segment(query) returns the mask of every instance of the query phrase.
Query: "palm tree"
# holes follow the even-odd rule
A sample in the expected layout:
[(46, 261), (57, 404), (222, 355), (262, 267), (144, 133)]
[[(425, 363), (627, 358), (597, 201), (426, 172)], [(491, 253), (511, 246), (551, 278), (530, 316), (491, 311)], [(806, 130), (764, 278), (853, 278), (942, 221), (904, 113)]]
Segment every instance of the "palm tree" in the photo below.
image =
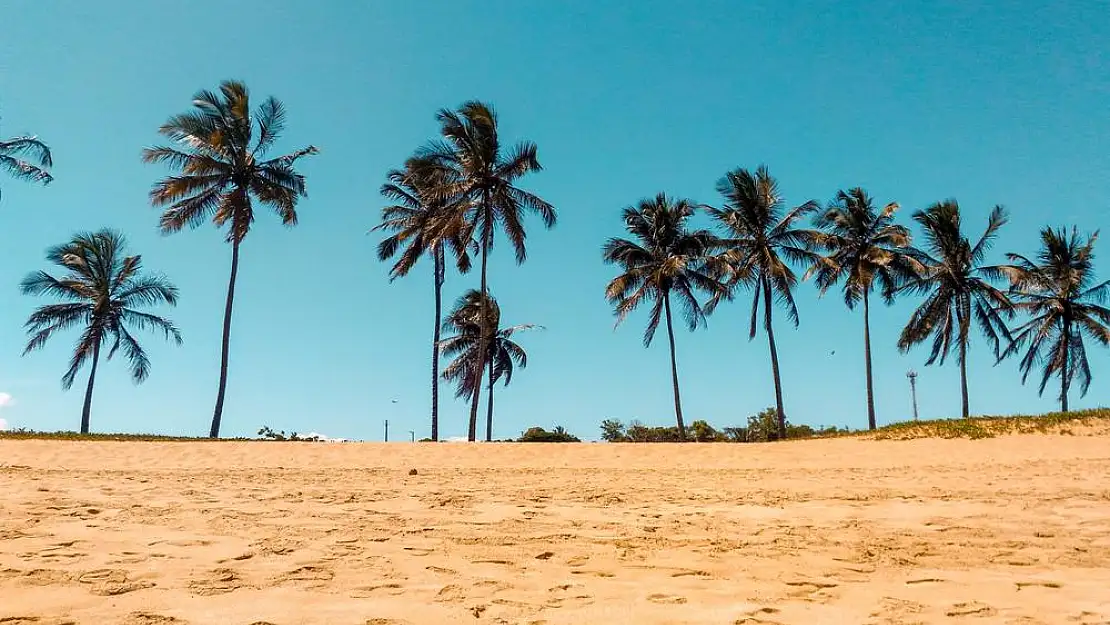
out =
[(961, 373), (962, 417), (969, 417), (967, 377), (967, 352), (973, 316), (998, 357), (1001, 338), (1011, 339), (1003, 315), (1012, 317), (1012, 305), (1007, 295), (990, 284), (1002, 276), (1000, 267), (982, 265), (983, 261), (999, 230), (1007, 221), (1005, 210), (997, 205), (989, 215), (987, 229), (973, 246), (962, 231), (960, 207), (955, 200), (946, 200), (914, 213), (913, 218), (922, 227), (927, 247), (912, 250), (912, 255), (922, 266), (919, 275), (906, 281), (896, 291), (910, 291), (927, 296), (926, 300), (912, 315), (898, 341), (899, 350), (903, 353), (932, 336), (933, 342), (926, 366), (938, 361), (942, 366), (954, 342), (958, 348), (957, 360)]
[[(611, 281), (606, 288), (606, 297), (614, 306), (618, 325), (638, 306), (648, 300), (653, 302), (643, 340), (645, 347), (650, 346), (661, 320), (665, 319), (669, 341), (675, 413), (680, 439), (686, 440), (685, 425), (682, 411), (673, 327), (672, 294), (677, 298), (691, 332), (705, 322), (705, 317), (727, 294), (728, 288), (718, 280), (720, 266), (710, 256), (717, 242), (713, 234), (705, 230), (690, 231), (686, 223), (695, 212), (695, 205), (684, 199), (673, 199), (660, 192), (655, 198), (641, 200), (638, 206), (625, 208), (622, 215), (625, 226), (634, 239), (611, 238), (603, 247), (603, 256), (606, 263), (618, 265), (622, 273)], [(696, 291), (704, 291), (710, 296), (704, 305), (697, 300)]]
[(817, 285), (822, 295), (843, 280), (844, 300), (850, 310), (862, 301), (864, 321), (864, 345), (868, 419), (869, 429), (874, 430), (877, 426), (874, 406), (871, 343), (869, 320), (869, 297), (876, 281), (882, 288), (888, 304), (892, 303), (894, 290), (898, 284), (912, 277), (919, 267), (908, 252), (911, 241), (910, 231), (905, 227), (894, 223), (894, 215), (899, 207), (897, 203), (889, 203), (880, 211), (876, 211), (872, 198), (861, 187), (837, 192), (836, 197), (814, 221), (816, 227), (821, 229), (820, 245), (827, 252), (806, 276), (815, 275)]
[[(454, 250), (459, 271), (465, 273), (471, 268), (467, 242), (460, 234), (464, 229), (458, 214), (446, 211), (444, 203), (436, 198), (432, 190), (433, 181), (427, 177), (434, 172), (418, 159), (410, 159), (403, 170), (393, 170), (388, 173), (388, 183), (381, 187), (382, 195), (396, 203), (382, 208), (382, 222), (372, 230), (384, 230), (394, 233), (381, 241), (377, 249), (379, 260), (385, 261), (401, 253), (390, 272), (390, 280), (405, 276), (423, 255), (430, 254), (433, 264), (435, 323), (433, 331), (432, 370), (431, 440), (439, 441), (438, 395), (441, 315), (442, 317), (442, 287), (445, 276), (445, 247), (449, 245)], [(443, 225), (444, 219), (454, 219), (456, 223)], [(440, 235), (447, 233), (447, 241)]]
[(1072, 382), (1078, 377), (1083, 395), (1087, 393), (1092, 377), (1083, 337), (1088, 336), (1104, 346), (1110, 345), (1110, 309), (1102, 305), (1110, 294), (1110, 280), (1094, 285), (1093, 247), (1098, 235), (1097, 231), (1082, 241), (1076, 228), (1069, 234), (1063, 229), (1044, 228), (1041, 232), (1042, 247), (1035, 260), (1016, 254), (1006, 255), (1013, 264), (1002, 269), (1011, 279), (1015, 310), (1030, 314), (1032, 319), (1014, 329), (1012, 340), (1001, 357), (1012, 355), (1029, 345), (1020, 363), (1024, 383), (1035, 364), (1042, 368), (1043, 374), (1039, 390), (1041, 395), (1052, 375), (1058, 375), (1061, 381), (1060, 402), (1062, 412), (1068, 412), (1068, 395)]
[(231, 322), (240, 247), (254, 221), (253, 202), (257, 201), (272, 208), (287, 227), (297, 224), (296, 203), (306, 194), (304, 177), (293, 168), (297, 159), (319, 152), (313, 145), (269, 160), (262, 160), (284, 128), (286, 114), (283, 104), (273, 97), (268, 98), (252, 114), (247, 86), (240, 82), (227, 80), (220, 85), (220, 94), (205, 90), (194, 95), (194, 111), (171, 117), (158, 131), (179, 146), (147, 148), (142, 155), (146, 163), (165, 163), (181, 172), (157, 182), (149, 193), (152, 206), (167, 206), (161, 217), (160, 226), (163, 234), (176, 233), (186, 226), (197, 227), (210, 217), (217, 227), (229, 226), (227, 240), (232, 246), (231, 268), (224, 317), (219, 387), (210, 432), (212, 439), (219, 436), (227, 380)]
[(47, 145), (34, 136), (23, 136), (6, 139), (0, 139), (0, 169), (5, 170), (15, 178), (45, 184), (50, 183), (53, 179), (48, 170), (53, 165), (51, 152)]
[[(444, 321), (444, 330), (456, 333), (441, 342), (444, 354), (455, 359), (444, 369), (443, 378), (456, 383), (456, 397), (472, 397), (480, 391), (479, 386), (474, 383), (487, 366), (480, 358), (483, 353), (488, 360), (488, 382), (486, 442), (492, 441), (492, 428), (495, 384), (503, 378), (506, 388), (510, 382), (516, 365), (523, 369), (527, 366), (527, 354), (512, 338), (515, 333), (536, 328), (533, 324), (516, 325), (504, 328), (500, 327), (500, 309), (495, 298), (482, 295), (478, 290), (470, 290), (457, 301), (454, 309)], [(489, 342), (484, 351), (479, 346), (484, 337), (489, 337)], [(490, 328), (483, 329), (481, 323), (490, 323)]]
[[(434, 142), (417, 154), (447, 173), (439, 177), (446, 182), (439, 186), (438, 195), (460, 213), (468, 228), (465, 238), (476, 232), (481, 255), (480, 293), (488, 295), (487, 264), (494, 240), (495, 229), (500, 225), (514, 249), (517, 263), (523, 263), (526, 257), (525, 239), (526, 235), (522, 220), (526, 211), (538, 214), (547, 228), (553, 227), (556, 221), (555, 209), (540, 197), (516, 186), (517, 180), (525, 175), (542, 169), (537, 157), (537, 146), (524, 140), (508, 151), (503, 150), (498, 132), (497, 117), (489, 105), (476, 101), (470, 101), (463, 104), (458, 111), (443, 109), (437, 115), (444, 141)], [(476, 393), (472, 395), (468, 435), (470, 441), (476, 440), (479, 397)], [(479, 362), (489, 362), (484, 353), (489, 341), (479, 342)], [(481, 371), (476, 371), (475, 387), (480, 387)], [(488, 331), (491, 325), (483, 322), (482, 327)]]
[(820, 257), (813, 250), (821, 236), (816, 231), (794, 227), (796, 222), (819, 207), (812, 200), (787, 211), (776, 181), (763, 165), (753, 173), (745, 169), (737, 169), (728, 173), (717, 182), (717, 190), (726, 200), (721, 208), (707, 207), (708, 212), (725, 234), (720, 243), (727, 249), (722, 256), (731, 268), (730, 288), (742, 284), (752, 286), (754, 295), (749, 334), (750, 341), (756, 336), (759, 306), (762, 297), (764, 316), (764, 327), (768, 337), (776, 399), (779, 439), (786, 437), (786, 417), (783, 402), (779, 364), (773, 329), (773, 306), (776, 300), (785, 308), (789, 320), (797, 327), (800, 321), (792, 293), (798, 280), (790, 265), (794, 263), (815, 264)]
[(139, 384), (149, 376), (150, 364), (147, 355), (132, 333), (133, 329), (162, 331), (166, 338), (181, 344), (180, 333), (170, 320), (138, 309), (165, 303), (174, 306), (177, 301), (177, 289), (163, 276), (142, 274), (141, 256), (124, 256), (125, 238), (110, 230), (78, 234), (68, 243), (49, 249), (46, 258), (67, 272), (59, 279), (43, 270), (30, 274), (21, 283), (23, 294), (52, 296), (64, 302), (41, 306), (32, 313), (25, 325), (30, 336), (23, 355), (42, 347), (56, 332), (80, 325), (84, 328), (75, 348), (68, 369), (62, 378), (62, 387), (69, 390), (81, 366), (92, 360), (83, 407), (80, 432), (89, 433), (92, 396), (102, 345), (109, 343), (108, 361), (121, 349), (130, 366), (132, 379)]

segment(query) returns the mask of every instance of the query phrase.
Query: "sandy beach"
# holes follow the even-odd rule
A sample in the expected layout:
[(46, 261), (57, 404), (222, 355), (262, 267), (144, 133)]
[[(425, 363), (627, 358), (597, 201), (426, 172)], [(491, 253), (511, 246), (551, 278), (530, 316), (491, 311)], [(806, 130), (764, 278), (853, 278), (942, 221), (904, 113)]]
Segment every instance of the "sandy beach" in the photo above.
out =
[(820, 440), (758, 445), (486, 445), (0, 441), (0, 622), (5, 625), (126, 624), (418, 625), (448, 623), (558, 624), (913, 623), (1110, 624), (1110, 437), (1027, 435), (981, 440)]

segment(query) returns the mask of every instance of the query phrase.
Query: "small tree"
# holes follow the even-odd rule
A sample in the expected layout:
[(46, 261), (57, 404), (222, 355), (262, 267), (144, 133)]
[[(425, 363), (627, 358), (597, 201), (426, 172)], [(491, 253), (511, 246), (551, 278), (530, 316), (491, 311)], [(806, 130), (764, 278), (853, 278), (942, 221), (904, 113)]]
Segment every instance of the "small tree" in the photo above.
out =
[(601, 423), (602, 439), (608, 442), (621, 442), (627, 440), (626, 430), (625, 426), (621, 421), (614, 419), (606, 419)]

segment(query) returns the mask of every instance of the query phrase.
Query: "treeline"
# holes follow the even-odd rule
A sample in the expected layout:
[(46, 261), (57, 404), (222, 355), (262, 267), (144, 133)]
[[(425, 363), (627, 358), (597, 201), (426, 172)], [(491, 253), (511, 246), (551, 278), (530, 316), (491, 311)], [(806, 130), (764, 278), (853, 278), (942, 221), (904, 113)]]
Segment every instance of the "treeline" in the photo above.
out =
[(786, 421), (785, 436), (781, 435), (777, 418), (777, 411), (773, 406), (755, 415), (751, 415), (744, 426), (737, 426), (716, 428), (704, 420), (696, 420), (689, 425), (684, 437), (677, 426), (648, 426), (636, 420), (626, 425), (619, 420), (609, 419), (601, 423), (601, 438), (608, 442), (648, 443), (653, 442), (767, 442), (786, 439), (799, 439), (846, 434), (851, 430), (834, 426), (815, 428), (808, 425), (797, 425)]

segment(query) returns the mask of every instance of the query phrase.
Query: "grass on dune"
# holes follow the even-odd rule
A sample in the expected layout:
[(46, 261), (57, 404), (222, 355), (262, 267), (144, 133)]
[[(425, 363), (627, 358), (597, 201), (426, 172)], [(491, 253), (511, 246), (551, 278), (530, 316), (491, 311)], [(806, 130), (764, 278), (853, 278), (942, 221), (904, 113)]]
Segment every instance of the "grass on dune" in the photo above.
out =
[(187, 437), (150, 434), (102, 433), (83, 434), (69, 431), (43, 432), (28, 430), (15, 430), (11, 431), (0, 431), (0, 440), (47, 440), (70, 441), (105, 441), (138, 442), (220, 442), (252, 440), (258, 439), (231, 438), (215, 439), (204, 437)]
[(924, 421), (911, 421), (892, 424), (882, 427), (870, 434), (875, 440), (904, 440), (920, 438), (958, 438), (979, 439), (1011, 434), (1057, 434), (1068, 435), (1075, 434), (1075, 428), (1092, 427), (1110, 434), (1110, 408), (1097, 408), (1065, 413), (1057, 412), (1040, 415), (982, 416), (965, 419), (944, 419)]

